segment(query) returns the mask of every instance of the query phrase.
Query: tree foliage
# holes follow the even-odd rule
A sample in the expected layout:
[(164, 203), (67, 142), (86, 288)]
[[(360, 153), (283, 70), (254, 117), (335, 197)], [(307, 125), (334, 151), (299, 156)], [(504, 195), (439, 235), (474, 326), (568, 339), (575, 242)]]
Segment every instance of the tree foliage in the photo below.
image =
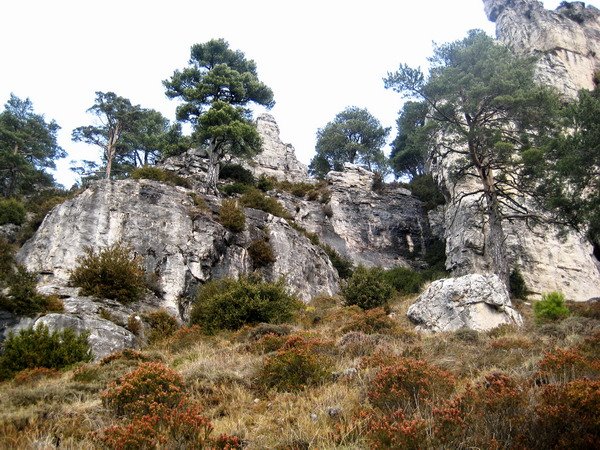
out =
[(361, 165), (371, 171), (384, 172), (386, 165), (386, 158), (382, 150), (390, 129), (382, 127), (380, 122), (365, 109), (353, 106), (348, 108), (336, 115), (333, 121), (329, 122), (323, 129), (319, 129), (317, 133), (316, 154), (309, 166), (309, 172), (318, 178), (323, 178), (331, 170), (341, 171), (345, 162)]
[(462, 193), (456, 200), (461, 201), (466, 195), (476, 199), (487, 221), (485, 256), (492, 270), (507, 283), (509, 270), (504, 246), (505, 238), (502, 226), (502, 220), (535, 219), (535, 215), (519, 197), (530, 192), (521, 178), (513, 175), (521, 169), (518, 155), (541, 144), (543, 139), (553, 134), (557, 97), (547, 89), (539, 86), (533, 80), (534, 60), (517, 57), (504, 47), (482, 32), (474, 30), (465, 39), (436, 47), (430, 61), (431, 65), (427, 78), (420, 70), (404, 65), (385, 79), (385, 86), (428, 105), (426, 118), (435, 128), (436, 141), (430, 142), (430, 148), (435, 149), (432, 158), (445, 158), (451, 156), (455, 162), (451, 176), (456, 180), (475, 179), (478, 187), (474, 191)]
[(246, 58), (243, 52), (230, 49), (228, 43), (222, 39), (214, 40), (192, 46), (189, 66), (181, 70), (176, 70), (170, 80), (163, 81), (168, 98), (176, 98), (184, 101), (177, 109), (177, 120), (191, 123), (195, 130), (192, 137), (193, 143), (207, 150), (209, 166), (207, 185), (207, 192), (217, 193), (216, 187), (221, 162), (227, 155), (239, 157), (251, 157), (260, 151), (260, 139), (251, 120), (251, 113), (243, 108), (251, 102), (271, 108), (274, 104), (272, 90), (259, 80), (255, 62)]
[(430, 133), (432, 130), (431, 122), (427, 122), (428, 105), (424, 102), (419, 102), (409, 101), (405, 103), (396, 123), (398, 132), (396, 137), (392, 144), (392, 150), (390, 154), (390, 164), (396, 178), (407, 176), (412, 179), (425, 174), (425, 161), (427, 156), (428, 144), (431, 138)]
[[(139, 105), (133, 105), (128, 99), (118, 96), (112, 92), (96, 92), (95, 104), (87, 110), (97, 118), (97, 124), (79, 127), (73, 130), (72, 137), (75, 142), (83, 142), (100, 147), (102, 151), (102, 162), (105, 168), (106, 178), (110, 178), (114, 173), (118, 176), (126, 176), (133, 168), (156, 163), (163, 153), (174, 154), (181, 152), (182, 139), (180, 125), (171, 126), (166, 118), (158, 111), (143, 108)], [(94, 170), (98, 168), (94, 163), (87, 161), (87, 167), (74, 169), (81, 174), (85, 174), (90, 169)]]
[(53, 186), (54, 180), (44, 169), (55, 169), (55, 160), (66, 156), (65, 151), (57, 144), (57, 133), (60, 128), (55, 121), (47, 122), (43, 116), (34, 112), (32, 102), (28, 99), (22, 100), (12, 94), (0, 116), (0, 195), (7, 197), (30, 193), (41, 187)]

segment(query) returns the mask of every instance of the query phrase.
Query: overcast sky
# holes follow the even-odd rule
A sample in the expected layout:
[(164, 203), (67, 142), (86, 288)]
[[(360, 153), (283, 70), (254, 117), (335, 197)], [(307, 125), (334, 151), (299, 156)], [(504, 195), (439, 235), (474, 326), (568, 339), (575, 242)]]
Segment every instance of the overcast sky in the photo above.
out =
[[(71, 142), (71, 129), (91, 123), (92, 117), (85, 112), (93, 103), (96, 91), (112, 91), (146, 108), (157, 109), (172, 121), (177, 102), (165, 98), (162, 81), (187, 64), (191, 45), (215, 38), (226, 38), (231, 48), (241, 50), (257, 63), (259, 78), (274, 90), (276, 105), (271, 111), (280, 126), (282, 139), (295, 147), (298, 158), (307, 164), (314, 153), (315, 133), (347, 106), (365, 107), (386, 126), (392, 127), (391, 139), (395, 134), (395, 120), (402, 103), (400, 95), (383, 88), (382, 78), (405, 62), (414, 66), (423, 66), (432, 50), (432, 42), (442, 43), (463, 38), (469, 29), (480, 28), (494, 36), (494, 25), (486, 20), (481, 0), (425, 0), (420, 1), (382, 0), (284, 0), (159, 1), (107, 0), (101, 1), (19, 0), (2, 2), (0, 25), (0, 104), (4, 104), (11, 93), (32, 100), (35, 111), (60, 124), (59, 143), (70, 154), (66, 160), (59, 162), (58, 181), (69, 187), (76, 178), (68, 169), (71, 159), (97, 159), (100, 153), (97, 148)], [(554, 9), (561, 1), (544, 0), (545, 7)]]

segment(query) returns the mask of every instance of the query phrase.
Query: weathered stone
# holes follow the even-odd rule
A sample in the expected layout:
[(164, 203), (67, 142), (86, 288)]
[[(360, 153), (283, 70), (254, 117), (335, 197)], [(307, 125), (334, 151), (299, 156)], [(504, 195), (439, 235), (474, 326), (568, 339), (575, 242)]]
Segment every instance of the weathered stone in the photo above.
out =
[(533, 0), (483, 0), (485, 11), (491, 21), (496, 22), (496, 34), (499, 40), (506, 44), (519, 54), (538, 57), (536, 77), (543, 84), (553, 86), (569, 98), (576, 98), (579, 89), (594, 89), (593, 77), (596, 71), (600, 69), (600, 10), (590, 5), (586, 7), (583, 2), (564, 2), (554, 11), (545, 10), (541, 1)]
[(373, 190), (374, 174), (355, 165), (347, 164), (343, 172), (330, 172), (327, 176), (327, 193), (325, 201), (300, 199), (291, 195), (281, 195), (280, 199), (298, 223), (311, 232), (316, 233), (321, 241), (329, 245), (356, 264), (387, 267), (408, 266), (419, 260), (424, 254), (426, 245), (431, 238), (427, 218), (420, 201), (412, 196), (407, 189), (386, 185), (380, 193)]
[(17, 257), (29, 270), (44, 275), (42, 286), (48, 284), (67, 285), (70, 270), (77, 266), (77, 260), (88, 246), (97, 251), (118, 241), (128, 245), (142, 259), (145, 272), (152, 275), (156, 293), (162, 300), (162, 306), (175, 313), (179, 312), (179, 297), (193, 294), (195, 286), (217, 276), (235, 276), (251, 272), (253, 268), (246, 249), (257, 238), (268, 237), (277, 261), (263, 270), (266, 279), (276, 279), (284, 275), (291, 290), (305, 301), (320, 293), (330, 295), (338, 292), (337, 275), (323, 251), (313, 245), (281, 219), (262, 212), (247, 209), (248, 220), (246, 230), (242, 233), (234, 234), (227, 230), (213, 218), (211, 209), (218, 209), (218, 198), (205, 197), (210, 209), (206, 211), (197, 210), (186, 190), (147, 180), (98, 181), (80, 195), (55, 208), (42, 224), (34, 237), (21, 248)]
[(419, 324), (418, 328), (425, 331), (453, 331), (464, 328), (482, 331), (492, 329), (503, 324), (522, 325), (522, 319), (519, 313), (513, 309), (505, 286), (496, 275), (489, 275), (471, 274), (462, 277), (438, 280), (431, 283), (408, 310), (407, 315), (413, 322)]

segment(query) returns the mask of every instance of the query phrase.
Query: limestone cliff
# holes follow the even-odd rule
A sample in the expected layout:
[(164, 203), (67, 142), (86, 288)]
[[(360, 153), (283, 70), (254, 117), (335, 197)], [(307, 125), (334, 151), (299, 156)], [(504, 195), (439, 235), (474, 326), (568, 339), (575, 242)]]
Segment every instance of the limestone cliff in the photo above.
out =
[(483, 0), (485, 11), (489, 19), (496, 23), (496, 32), (497, 38), (519, 54), (539, 57), (536, 76), (541, 83), (555, 87), (568, 98), (575, 98), (579, 89), (594, 89), (594, 75), (600, 68), (600, 10), (590, 5), (586, 6), (584, 2), (564, 2), (554, 11), (545, 10), (541, 2), (536, 0)]

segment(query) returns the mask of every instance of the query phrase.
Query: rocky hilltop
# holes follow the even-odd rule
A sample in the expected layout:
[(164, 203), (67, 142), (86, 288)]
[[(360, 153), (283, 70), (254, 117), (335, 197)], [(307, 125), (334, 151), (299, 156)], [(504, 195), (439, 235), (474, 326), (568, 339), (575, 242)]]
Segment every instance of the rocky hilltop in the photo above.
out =
[(496, 23), (496, 32), (497, 38), (519, 54), (538, 56), (537, 77), (541, 83), (555, 87), (567, 97), (575, 98), (580, 89), (594, 89), (594, 75), (600, 68), (600, 10), (590, 5), (586, 6), (584, 2), (564, 2), (554, 11), (544, 9), (542, 2), (535, 0), (483, 0), (486, 14), (491, 21)]

